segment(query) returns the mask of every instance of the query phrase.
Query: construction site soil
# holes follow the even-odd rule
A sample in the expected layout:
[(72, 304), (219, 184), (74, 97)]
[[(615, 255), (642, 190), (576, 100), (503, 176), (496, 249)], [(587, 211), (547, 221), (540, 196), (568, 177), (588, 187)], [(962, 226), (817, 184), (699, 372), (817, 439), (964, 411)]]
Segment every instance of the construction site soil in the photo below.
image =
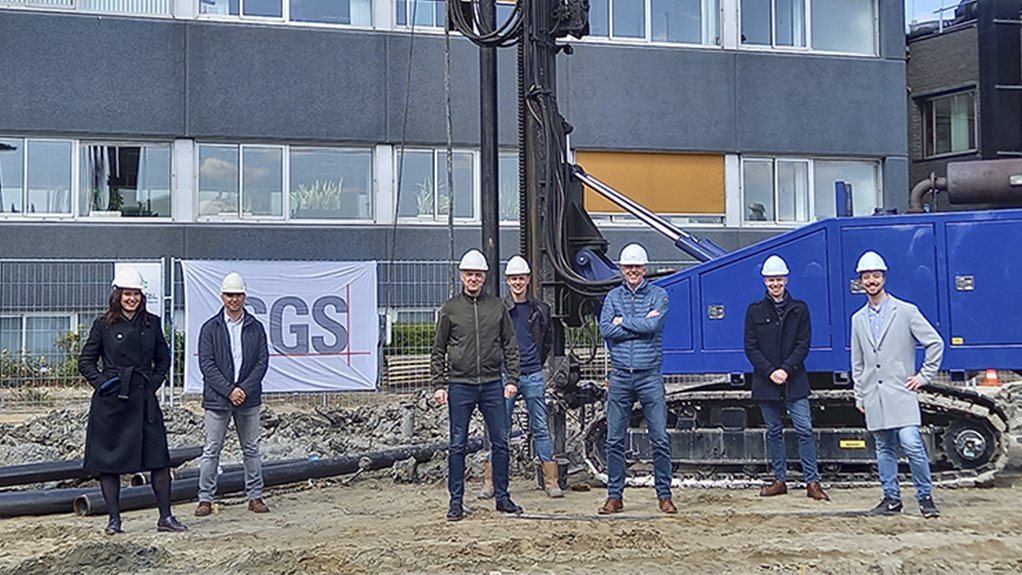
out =
[[(253, 515), (238, 496), (222, 499), (210, 518), (192, 518), (193, 502), (175, 505), (175, 513), (191, 527), (186, 534), (156, 533), (154, 510), (126, 512), (123, 535), (103, 536), (106, 517), (78, 517), (70, 514), (0, 520), (0, 575), (84, 574), (196, 574), (523, 573), (564, 574), (640, 573), (751, 574), (1022, 574), (1022, 446), (1015, 444), (1008, 469), (988, 488), (938, 489), (935, 496), (945, 515), (938, 519), (924, 519), (913, 504), (912, 487), (904, 487), (905, 512), (899, 516), (873, 517), (861, 514), (879, 501), (880, 488), (831, 489), (832, 503), (812, 502), (801, 489), (775, 498), (759, 498), (755, 490), (699, 489), (674, 491), (679, 515), (660, 515), (652, 489), (626, 490), (624, 513), (605, 518), (594, 513), (606, 494), (598, 485), (587, 491), (568, 491), (563, 499), (549, 499), (527, 477), (527, 466), (521, 466), (511, 490), (527, 514), (516, 518), (495, 512), (491, 501), (468, 501), (473, 511), (462, 522), (446, 522), (445, 462), (442, 457), (425, 464), (271, 489), (266, 496), (272, 513)], [(328, 457), (407, 444), (411, 424), (415, 443), (436, 441), (446, 436), (446, 415), (423, 395), (399, 405), (289, 412), (279, 407), (264, 409), (264, 446), (268, 459), (314, 456)], [(80, 410), (61, 410), (27, 422), (0, 424), (0, 465), (80, 456), (84, 417)], [(199, 444), (201, 416), (179, 407), (170, 413), (168, 428), (173, 446)], [(1012, 409), (1022, 400), (1018, 388), (1001, 392)], [(469, 490), (478, 488), (479, 454), (472, 462)], [(237, 461), (237, 441), (228, 441), (224, 462)], [(572, 483), (587, 484), (583, 473), (574, 473)]]

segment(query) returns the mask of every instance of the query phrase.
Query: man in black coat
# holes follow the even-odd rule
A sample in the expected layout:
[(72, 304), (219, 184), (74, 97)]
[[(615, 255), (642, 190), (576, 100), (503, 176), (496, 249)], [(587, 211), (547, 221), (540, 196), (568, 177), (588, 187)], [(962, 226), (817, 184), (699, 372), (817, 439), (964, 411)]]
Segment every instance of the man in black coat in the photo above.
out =
[(746, 313), (744, 344), (746, 354), (753, 367), (752, 398), (759, 403), (767, 431), (767, 440), (774, 481), (759, 492), (761, 496), (768, 497), (787, 493), (787, 466), (782, 417), (786, 411), (795, 428), (799, 444), (799, 453), (808, 497), (817, 500), (830, 500), (820, 484), (809, 400), (810, 386), (804, 363), (809, 352), (811, 340), (810, 316), (806, 302), (792, 298), (787, 289), (789, 270), (783, 259), (772, 254), (764, 263), (761, 271), (767, 291), (766, 298), (750, 304)]
[(201, 517), (210, 515), (217, 484), (217, 475), (220, 457), (229, 422), (233, 419), (243, 452), (245, 476), (245, 487), (249, 510), (264, 514), (270, 510), (262, 498), (263, 481), (259, 448), (262, 381), (268, 368), (268, 347), (264, 327), (255, 317), (245, 311), (246, 286), (241, 274), (233, 272), (223, 278), (221, 288), (222, 309), (201, 327), (198, 347), (200, 368), (204, 382), (203, 397), (205, 442), (200, 467), (198, 505), (194, 515)]

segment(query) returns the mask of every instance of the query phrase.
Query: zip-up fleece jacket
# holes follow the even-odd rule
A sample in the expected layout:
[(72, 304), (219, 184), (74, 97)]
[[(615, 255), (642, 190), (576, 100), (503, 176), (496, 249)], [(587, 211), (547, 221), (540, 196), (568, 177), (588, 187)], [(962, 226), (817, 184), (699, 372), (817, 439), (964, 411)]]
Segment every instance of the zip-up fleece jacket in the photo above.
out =
[(518, 385), (520, 373), (520, 358), (513, 324), (504, 303), (497, 297), (484, 293), (474, 297), (463, 292), (448, 300), (441, 308), (437, 325), (435, 341), (431, 355), (431, 380), (435, 389), (444, 388), (448, 383), (481, 384), (501, 380), (502, 364), (506, 367), (507, 384)]
[[(669, 300), (666, 290), (645, 280), (633, 291), (625, 283), (612, 289), (605, 298), (600, 319), (600, 329), (610, 351), (612, 367), (643, 370), (650, 369), (660, 369), (662, 365), (662, 341), (663, 331), (669, 307)], [(613, 324), (614, 317), (622, 317), (622, 322), (618, 325)], [(655, 309), (660, 313), (654, 317), (649, 317), (649, 313)]]

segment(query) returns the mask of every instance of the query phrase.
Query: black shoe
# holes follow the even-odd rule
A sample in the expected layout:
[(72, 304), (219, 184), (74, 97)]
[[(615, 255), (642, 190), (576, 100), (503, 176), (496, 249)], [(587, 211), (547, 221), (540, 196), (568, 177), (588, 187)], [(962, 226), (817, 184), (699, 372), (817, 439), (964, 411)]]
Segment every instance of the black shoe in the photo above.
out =
[(508, 497), (505, 499), (496, 503), (496, 510), (504, 513), (515, 514), (522, 514), (525, 510)]
[(448, 521), (454, 522), (462, 520), (465, 516), (465, 510), (461, 502), (450, 502), (449, 510), (446, 517)]
[(120, 516), (115, 518), (110, 518), (104, 532), (107, 535), (112, 535), (120, 533), (123, 533), (122, 526), (122, 522)]
[(870, 514), (875, 515), (892, 515), (900, 513), (903, 509), (903, 505), (901, 501), (896, 499), (885, 497), (877, 506), (870, 511)]
[(183, 532), (189, 529), (174, 516), (167, 516), (169, 517), (161, 518), (157, 523), (157, 532)]
[(935, 518), (940, 517), (941, 513), (939, 509), (934, 502), (932, 496), (927, 496), (919, 500), (920, 511), (925, 518)]

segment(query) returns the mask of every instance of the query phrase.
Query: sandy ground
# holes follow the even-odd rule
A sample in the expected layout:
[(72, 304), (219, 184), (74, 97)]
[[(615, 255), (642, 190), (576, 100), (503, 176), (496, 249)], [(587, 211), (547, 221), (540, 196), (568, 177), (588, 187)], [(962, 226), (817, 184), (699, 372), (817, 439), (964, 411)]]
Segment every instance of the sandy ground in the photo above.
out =
[[(1001, 476), (993, 489), (937, 490), (937, 500), (945, 512), (941, 519), (923, 520), (913, 502), (900, 517), (868, 517), (847, 514), (869, 508), (879, 500), (879, 488), (832, 490), (833, 503), (814, 503), (800, 491), (770, 499), (759, 498), (754, 490), (693, 490), (674, 493), (681, 512), (677, 517), (660, 515), (651, 489), (627, 490), (625, 513), (602, 519), (595, 514), (605, 491), (569, 492), (563, 500), (551, 500), (524, 481), (513, 483), (516, 498), (528, 514), (518, 519), (493, 512), (491, 502), (469, 502), (474, 511), (461, 523), (445, 521), (447, 496), (443, 484), (399, 485), (388, 479), (357, 479), (350, 484), (270, 491), (268, 500), (274, 511), (268, 515), (252, 515), (240, 499), (227, 499), (209, 519), (192, 517), (193, 504), (178, 505), (174, 512), (192, 528), (185, 534), (156, 534), (154, 510), (125, 513), (125, 534), (109, 538), (101, 533), (106, 517), (58, 516), (0, 520), (0, 575), (34, 575), (54, 573), (216, 574), (499, 573), (587, 574), (606, 573), (904, 574), (1022, 573), (1022, 475)], [(914, 501), (910, 487), (904, 493), (907, 503)]]

